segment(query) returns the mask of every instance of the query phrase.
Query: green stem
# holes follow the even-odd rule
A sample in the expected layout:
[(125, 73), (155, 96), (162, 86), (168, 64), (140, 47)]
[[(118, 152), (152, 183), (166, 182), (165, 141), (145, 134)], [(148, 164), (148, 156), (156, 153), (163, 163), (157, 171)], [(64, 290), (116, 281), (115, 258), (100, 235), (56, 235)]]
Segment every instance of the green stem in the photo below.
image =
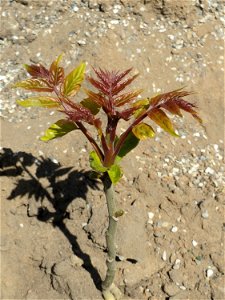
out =
[(115, 217), (116, 207), (115, 196), (113, 186), (111, 181), (108, 175), (108, 173), (105, 173), (102, 180), (103, 182), (105, 195), (106, 197), (108, 211), (109, 217), (109, 223), (108, 228), (106, 232), (106, 243), (107, 247), (108, 255), (106, 262), (107, 266), (107, 270), (105, 279), (102, 284), (102, 289), (103, 293), (108, 292), (110, 292), (110, 288), (113, 282), (115, 276), (116, 266), (116, 262), (115, 260), (116, 256), (116, 252), (115, 237), (117, 225), (117, 218)]

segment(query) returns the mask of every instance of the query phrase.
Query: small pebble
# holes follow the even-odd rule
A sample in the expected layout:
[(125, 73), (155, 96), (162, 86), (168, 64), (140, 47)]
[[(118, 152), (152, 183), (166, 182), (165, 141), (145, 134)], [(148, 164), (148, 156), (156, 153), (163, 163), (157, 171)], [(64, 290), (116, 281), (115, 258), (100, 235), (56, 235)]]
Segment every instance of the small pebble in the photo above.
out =
[(201, 215), (203, 217), (201, 218), (207, 219), (209, 216), (208, 211), (206, 210), (204, 211), (203, 211)]
[(182, 285), (178, 287), (182, 290), (186, 290), (186, 287)]
[(209, 268), (206, 270), (206, 274), (207, 278), (209, 278), (213, 276), (214, 272), (211, 268)]
[(192, 244), (195, 248), (198, 244), (195, 240), (192, 240)]
[(172, 232), (174, 233), (178, 231), (178, 227), (177, 226), (173, 226), (171, 229), (171, 233)]
[(205, 169), (205, 173), (208, 174), (213, 175), (214, 174), (214, 170), (212, 168), (208, 167)]
[(148, 212), (148, 217), (149, 219), (153, 219), (154, 215), (154, 213), (152, 212)]
[(58, 160), (57, 160), (53, 158), (52, 161), (53, 163), (58, 164)]
[(167, 257), (167, 254), (165, 250), (164, 249), (162, 256), (163, 261), (166, 261)]
[(84, 40), (79, 40), (77, 41), (78, 45), (83, 46), (81, 45), (86, 45), (86, 41)]
[(174, 265), (173, 264), (173, 269), (178, 270), (180, 267), (181, 260), (180, 259), (176, 259)]

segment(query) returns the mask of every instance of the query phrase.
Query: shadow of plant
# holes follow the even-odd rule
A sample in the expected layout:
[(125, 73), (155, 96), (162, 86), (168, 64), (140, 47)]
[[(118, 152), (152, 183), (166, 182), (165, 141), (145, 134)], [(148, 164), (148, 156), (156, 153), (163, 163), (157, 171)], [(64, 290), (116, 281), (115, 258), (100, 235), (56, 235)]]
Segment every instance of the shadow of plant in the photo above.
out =
[[(36, 201), (40, 203), (37, 214), (36, 215), (37, 219), (43, 222), (52, 221), (52, 225), (58, 227), (72, 245), (73, 253), (83, 260), (83, 268), (89, 272), (95, 284), (97, 289), (101, 290), (101, 278), (96, 268), (93, 266), (89, 255), (83, 252), (77, 241), (77, 237), (70, 232), (64, 223), (64, 219), (69, 218), (69, 213), (67, 210), (68, 205), (77, 198), (81, 198), (85, 201), (87, 201), (86, 195), (89, 188), (94, 189), (99, 189), (98, 182), (90, 179), (89, 172), (82, 170), (78, 171), (73, 169), (73, 167), (63, 167), (59, 164), (54, 162), (50, 159), (41, 157), (37, 158), (32, 155), (25, 152), (14, 152), (8, 148), (3, 148), (0, 154), (0, 176), (14, 177), (18, 177), (18, 179), (15, 187), (10, 193), (7, 200), (14, 200), (18, 197), (28, 197), (32, 201)], [(45, 198), (51, 203), (55, 211), (51, 212), (41, 204)], [(45, 181), (44, 185), (40, 182), (44, 180)]]

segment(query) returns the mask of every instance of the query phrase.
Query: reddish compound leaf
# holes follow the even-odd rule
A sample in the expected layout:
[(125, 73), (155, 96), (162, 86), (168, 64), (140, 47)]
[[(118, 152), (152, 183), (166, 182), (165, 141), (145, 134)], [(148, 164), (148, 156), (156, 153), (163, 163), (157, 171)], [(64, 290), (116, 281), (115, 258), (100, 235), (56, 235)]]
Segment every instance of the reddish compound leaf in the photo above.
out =
[(155, 107), (155, 106), (159, 105), (161, 106), (169, 101), (174, 101), (175, 99), (179, 99), (181, 98), (189, 95), (193, 93), (192, 92), (188, 92), (181, 89), (183, 88), (178, 89), (170, 92), (159, 94), (155, 96), (150, 99), (150, 104)]
[(202, 120), (199, 116), (198, 113), (192, 108), (196, 108), (197, 107), (193, 104), (182, 99), (175, 99), (175, 104), (181, 109), (192, 114), (193, 118), (194, 117), (201, 125), (203, 121)]
[(126, 70), (123, 72), (114, 71), (110, 71), (99, 69), (94, 69), (95, 73), (97, 76), (99, 80), (97, 80), (91, 77), (87, 77), (87, 78), (91, 84), (95, 87), (102, 93), (107, 96), (112, 97), (118, 94), (123, 90), (138, 76), (138, 74), (134, 75), (134, 76), (123, 81), (121, 80), (132, 70), (130, 69)]
[(168, 101), (164, 104), (161, 106), (167, 110), (171, 113), (175, 115), (177, 115), (181, 117), (182, 117), (182, 115), (179, 107), (174, 100), (169, 101), (171, 100)]
[(192, 114), (193, 117), (198, 120), (198, 122), (202, 124), (202, 120), (199, 116), (197, 112), (195, 110), (196, 106), (193, 104), (189, 102), (182, 99), (182, 98), (194, 93), (186, 91), (180, 89), (170, 92), (158, 95), (154, 97), (149, 100), (151, 110), (152, 109), (157, 108), (163, 108), (167, 110), (173, 114), (180, 116), (182, 116), (181, 112), (180, 111), (181, 109)]

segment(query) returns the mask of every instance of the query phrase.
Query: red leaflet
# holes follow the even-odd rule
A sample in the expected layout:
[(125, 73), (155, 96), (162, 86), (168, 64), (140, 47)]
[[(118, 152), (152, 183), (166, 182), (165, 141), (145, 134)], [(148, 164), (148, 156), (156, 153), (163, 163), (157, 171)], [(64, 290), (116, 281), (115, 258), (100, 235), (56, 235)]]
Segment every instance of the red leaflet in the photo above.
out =
[(88, 76), (87, 79), (90, 83), (102, 93), (106, 95), (108, 95), (109, 94), (108, 87), (103, 83), (94, 79), (94, 78)]
[(64, 68), (58, 66), (62, 56), (61, 54), (55, 61), (53, 61), (51, 65), (49, 70), (44, 67), (44, 66), (40, 64), (38, 65), (33, 65), (35, 64), (29, 65), (25, 64), (24, 66), (26, 70), (32, 77), (32, 79), (36, 79), (44, 81), (47, 85), (48, 86), (52, 88), (55, 86), (56, 86), (63, 82), (64, 78)]
[(25, 64), (24, 66), (27, 72), (34, 78), (44, 78), (49, 79), (50, 72), (42, 65), (41, 64), (37, 65), (29, 65)]
[(137, 90), (132, 92), (128, 92), (121, 94), (119, 93), (122, 91), (137, 77), (137, 74), (127, 79), (124, 78), (129, 74), (132, 69), (128, 69), (122, 72), (116, 71), (110, 71), (101, 69), (101, 68), (97, 69), (93, 68), (94, 71), (97, 76), (97, 79), (91, 77), (87, 77), (88, 80), (94, 87), (98, 89), (99, 93), (95, 93), (89, 90), (85, 90), (90, 99), (91, 100), (103, 108), (103, 109), (108, 115), (128, 119), (131, 115), (131, 111), (135, 111), (134, 107), (125, 113), (121, 114), (116, 108), (124, 105), (135, 99), (143, 90)]
[(127, 88), (125, 87), (132, 83), (132, 81), (136, 79), (138, 75), (137, 73), (136, 75), (135, 75), (132, 77), (122, 82), (117, 84), (113, 89), (112, 91), (113, 95), (117, 95), (119, 93), (124, 89)]
[(70, 120), (75, 122), (82, 121), (86, 122), (92, 125), (96, 124), (95, 123), (95, 117), (91, 112), (90, 110), (81, 105), (68, 100), (62, 99), (61, 104), (64, 109), (59, 111), (64, 113), (68, 116)]
[(104, 98), (101, 94), (99, 94), (95, 93), (90, 90), (86, 89), (84, 89), (84, 90), (88, 96), (90, 100), (94, 101), (95, 103), (101, 107), (103, 107), (105, 103)]
[(180, 109), (184, 110), (187, 112), (191, 113), (193, 117), (197, 119), (201, 124), (203, 122), (202, 121), (198, 114), (194, 109), (196, 106), (193, 104), (182, 99), (182, 98), (191, 94), (193, 94), (193, 92), (183, 91), (185, 90), (180, 89), (170, 92), (158, 95), (150, 99), (150, 109), (156, 109), (163, 108), (167, 110), (173, 114), (180, 116), (182, 116)]
[(162, 107), (169, 111), (171, 113), (179, 116), (182, 117), (182, 115), (178, 105), (176, 104), (174, 100), (170, 100), (168, 101), (162, 105)]
[(89, 76), (87, 78), (91, 84), (95, 87), (105, 95), (111, 97), (116, 95), (124, 89), (128, 85), (138, 76), (137, 74), (130, 78), (123, 81), (121, 80), (133, 69), (129, 69), (123, 72), (115, 71), (110, 71), (99, 69), (94, 69), (94, 71), (97, 76), (99, 80), (97, 80)]
[(134, 112), (138, 111), (137, 110), (137, 107), (132, 107), (127, 109), (126, 109), (121, 112), (118, 113), (118, 114), (120, 117), (121, 118), (127, 121), (133, 116)]
[(202, 124), (202, 120), (199, 116), (198, 113), (192, 108), (197, 108), (197, 106), (193, 104), (182, 99), (174, 99), (174, 101), (179, 108), (180, 108), (187, 112), (191, 113), (194, 118), (198, 120), (198, 122)]

